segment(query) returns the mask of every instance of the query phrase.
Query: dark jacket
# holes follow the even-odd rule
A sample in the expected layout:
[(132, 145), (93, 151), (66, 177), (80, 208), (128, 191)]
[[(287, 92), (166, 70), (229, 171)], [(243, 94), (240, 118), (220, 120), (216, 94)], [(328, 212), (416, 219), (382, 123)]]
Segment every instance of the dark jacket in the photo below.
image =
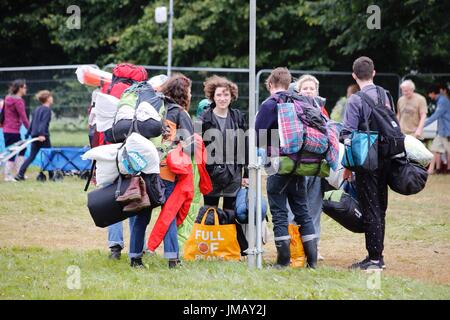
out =
[(51, 119), (51, 112), (50, 108), (45, 106), (41, 105), (33, 111), (31, 124), (28, 132), (32, 137), (36, 137), (41, 136), (49, 137), (49, 126)]
[[(213, 112), (215, 105), (214, 101), (207, 110), (203, 113), (199, 119), (201, 123), (202, 136), (207, 150), (212, 153), (208, 155), (208, 162), (207, 169), (213, 184), (213, 191), (207, 196), (225, 196), (230, 197), (236, 195), (241, 185), (242, 179), (242, 169), (244, 169), (244, 177), (248, 177), (248, 172), (247, 168), (248, 162), (248, 140), (245, 136), (247, 125), (243, 116), (239, 110), (230, 107), (226, 123), (226, 133), (222, 135), (222, 145), (211, 138), (211, 130), (206, 136), (205, 134), (208, 130), (213, 129), (220, 131), (220, 126)], [(234, 139), (234, 149), (227, 150), (226, 145), (231, 146), (230, 139)], [(240, 134), (238, 134), (238, 129), (241, 129)], [(222, 155), (217, 153), (222, 151)]]

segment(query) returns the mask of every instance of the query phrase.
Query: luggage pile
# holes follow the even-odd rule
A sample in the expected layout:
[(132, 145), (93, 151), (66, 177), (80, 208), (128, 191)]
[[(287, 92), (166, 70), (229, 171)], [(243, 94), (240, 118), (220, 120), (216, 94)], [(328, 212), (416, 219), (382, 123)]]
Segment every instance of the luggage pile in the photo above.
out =
[[(163, 132), (163, 116), (159, 113), (164, 111), (164, 97), (157, 94), (147, 82), (148, 78), (146, 70), (142, 67), (129, 64), (119, 64), (114, 68), (111, 77), (108, 73), (89, 67), (83, 66), (76, 71), (79, 81), (87, 85), (101, 87), (101, 91), (96, 94), (92, 111), (95, 116), (96, 133), (103, 138), (98, 139), (99, 143), (81, 157), (93, 161), (91, 177), (95, 170), (97, 189), (88, 193), (88, 207), (95, 224), (100, 227), (108, 226), (153, 208), (160, 206), (165, 202), (164, 191), (164, 185), (160, 177), (160, 159), (158, 151), (153, 143), (148, 139), (161, 136)], [(110, 144), (101, 143), (105, 137)], [(86, 191), (91, 179), (88, 180)]]

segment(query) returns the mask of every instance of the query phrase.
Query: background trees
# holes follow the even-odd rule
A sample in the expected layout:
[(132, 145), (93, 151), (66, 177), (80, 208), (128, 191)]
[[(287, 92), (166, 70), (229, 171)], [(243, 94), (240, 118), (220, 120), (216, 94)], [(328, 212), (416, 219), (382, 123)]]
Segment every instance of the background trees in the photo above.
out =
[[(376, 4), (381, 7), (381, 30), (369, 30), (366, 26), (368, 1), (326, 0), (315, 1), (293, 0), (260, 0), (258, 4), (257, 68), (268, 68), (283, 65), (298, 69), (333, 70), (348, 70), (354, 58), (364, 53), (374, 58), (378, 71), (404, 74), (412, 70), (425, 71), (450, 71), (450, 21), (448, 17), (450, 2), (446, 1), (420, 0), (398, 1), (378, 0)], [(101, 65), (124, 60), (140, 64), (164, 65), (166, 61), (167, 43), (167, 26), (154, 23), (154, 8), (165, 3), (161, 1), (127, 0), (84, 0), (77, 3), (81, 10), (81, 30), (67, 28), (65, 22), (68, 17), (66, 9), (73, 1), (65, 0), (29, 2), (23, 0), (3, 1), (0, 5), (0, 32), (0, 66), (78, 63), (95, 63)], [(246, 67), (248, 62), (248, 0), (175, 0), (173, 65), (185, 66)]]

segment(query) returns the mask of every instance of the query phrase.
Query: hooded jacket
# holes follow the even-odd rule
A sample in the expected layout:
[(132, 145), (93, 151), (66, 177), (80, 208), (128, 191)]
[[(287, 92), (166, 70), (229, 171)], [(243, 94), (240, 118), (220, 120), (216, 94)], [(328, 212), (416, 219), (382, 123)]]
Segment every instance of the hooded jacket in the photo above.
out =
[(30, 124), (28, 118), (26, 114), (25, 105), (23, 98), (13, 95), (9, 95), (5, 97), (4, 106), (4, 114), (5, 118), (3, 126), (3, 132), (6, 133), (16, 133), (16, 134), (20, 133), (20, 128), (22, 124), (29, 130)]

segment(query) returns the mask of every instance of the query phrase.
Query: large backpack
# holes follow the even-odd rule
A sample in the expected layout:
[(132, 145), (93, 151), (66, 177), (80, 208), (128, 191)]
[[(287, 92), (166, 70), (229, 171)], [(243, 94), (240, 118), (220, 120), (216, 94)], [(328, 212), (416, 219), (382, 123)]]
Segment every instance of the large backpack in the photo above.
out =
[(136, 132), (147, 138), (152, 138), (160, 136), (163, 132), (161, 112), (163, 112), (164, 96), (155, 92), (148, 82), (139, 82), (134, 84), (124, 91), (120, 98), (119, 107), (117, 110), (112, 127), (105, 132), (105, 136), (109, 142), (118, 143), (123, 142), (130, 133)]
[[(111, 83), (105, 83), (101, 88), (101, 92), (111, 95), (119, 99), (124, 91), (132, 85), (137, 82), (147, 80), (148, 76), (147, 72), (144, 67), (131, 64), (127, 63), (122, 63), (116, 65), (113, 70), (113, 78)], [(95, 129), (93, 138), (93, 142), (91, 147), (94, 147), (105, 144), (105, 135), (103, 132), (99, 132)]]
[(277, 100), (278, 116), (278, 124), (280, 136), (280, 143), (279, 174), (287, 174), (328, 177), (330, 166), (335, 169), (338, 164), (339, 146), (337, 126), (321, 113), (321, 107), (317, 100), (309, 97), (299, 95), (295, 93), (284, 93), (274, 96)]
[[(362, 100), (364, 104), (368, 106), (371, 114), (368, 117), (368, 123), (369, 129), (365, 123), (360, 126), (359, 130), (368, 130), (378, 132), (378, 149), (379, 155), (383, 158), (389, 158), (405, 152), (405, 136), (401, 131), (399, 123), (393, 110), (394, 106), (393, 99), (389, 92), (378, 86), (376, 86), (377, 92), (377, 101), (375, 101), (362, 91), (356, 93)], [(386, 95), (389, 97), (391, 108), (386, 108)]]

